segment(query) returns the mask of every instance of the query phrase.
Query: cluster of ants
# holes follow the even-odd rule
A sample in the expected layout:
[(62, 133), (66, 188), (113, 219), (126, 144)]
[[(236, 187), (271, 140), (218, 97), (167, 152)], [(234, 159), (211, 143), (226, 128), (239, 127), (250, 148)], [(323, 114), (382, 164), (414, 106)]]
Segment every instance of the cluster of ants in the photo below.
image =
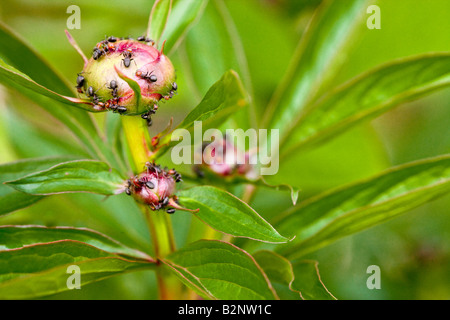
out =
[[(113, 52), (116, 48), (114, 43), (119, 40), (134, 40), (130, 37), (122, 38), (118, 38), (111, 36), (98, 43), (93, 50), (93, 60), (97, 60), (110, 51)], [(129, 67), (132, 60), (132, 51), (128, 51), (124, 53), (124, 59), (122, 59), (125, 67)], [(140, 36), (135, 40), (145, 42), (153, 46), (156, 43), (151, 39), (144, 36)]]
[[(138, 175), (127, 181), (128, 185), (125, 191), (127, 195), (131, 195), (133, 193), (138, 193), (143, 188), (147, 188), (151, 190), (155, 189), (155, 184), (151, 180), (156, 176), (157, 179), (170, 179), (171, 176), (176, 182), (182, 182), (181, 175), (174, 169), (169, 170), (166, 166), (163, 170), (161, 166), (154, 163), (147, 162), (145, 165), (146, 170), (147, 170), (145, 174)], [(152, 211), (157, 210), (164, 208), (168, 205), (170, 200), (169, 196), (165, 195), (159, 195), (161, 196), (157, 203), (148, 203)], [(172, 214), (177, 210), (174, 208), (167, 208), (165, 212)], [(177, 196), (172, 196), (172, 197), (176, 204), (179, 204)]]
[[(113, 98), (105, 102), (100, 101), (101, 99), (96, 93), (93, 87), (89, 86), (86, 90), (85, 94), (90, 97), (94, 105), (94, 109), (99, 110), (109, 109), (116, 113), (123, 114), (127, 111), (127, 107), (119, 105), (118, 84), (116, 80), (111, 80), (107, 88), (111, 90), (111, 94)], [(117, 49), (115, 43), (119, 40), (134, 40), (128, 37), (124, 38), (118, 38), (111, 36), (97, 44), (93, 51), (92, 56), (94, 60), (98, 60), (109, 52), (113, 52)], [(132, 61), (134, 62), (132, 49), (129, 48), (122, 53), (124, 57), (121, 61), (126, 68), (130, 67)], [(158, 81), (157, 77), (150, 72), (144, 72), (140, 70), (137, 70), (135, 75), (141, 78), (153, 83)], [(85, 78), (82, 73), (77, 73), (76, 86), (78, 93), (83, 93), (85, 82)], [(155, 113), (157, 109), (156, 103), (151, 110), (141, 115), (142, 118), (146, 120), (149, 127), (152, 124), (151, 115)], [(167, 100), (173, 97), (178, 88), (176, 82), (172, 82), (172, 89), (167, 96), (163, 96)], [(153, 46), (156, 43), (151, 39), (144, 36), (139, 36), (136, 40), (148, 43), (148, 44)]]

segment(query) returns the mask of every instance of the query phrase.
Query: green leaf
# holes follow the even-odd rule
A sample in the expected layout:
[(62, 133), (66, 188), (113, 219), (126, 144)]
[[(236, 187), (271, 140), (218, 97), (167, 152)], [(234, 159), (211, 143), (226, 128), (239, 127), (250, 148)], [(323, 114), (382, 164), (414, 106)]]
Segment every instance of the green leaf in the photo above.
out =
[[(38, 104), (62, 122), (86, 145), (93, 155), (99, 155), (94, 137), (97, 133), (93, 121), (80, 104), (66, 100), (63, 95), (68, 96), (73, 94), (75, 85), (71, 85), (49, 65), (41, 55), (28, 45), (27, 41), (23, 39), (7, 26), (0, 22), (0, 40), (2, 44), (0, 51), (0, 55), (10, 66), (3, 65), (3, 75), (7, 77), (11, 76), (11, 79), (2, 79), (3, 83), (8, 85)], [(61, 101), (79, 108), (67, 110), (67, 109), (54, 101)], [(35, 90), (27, 89), (19, 83), (23, 82)], [(46, 95), (51, 95), (51, 99), (41, 95), (44, 91)], [(29, 76), (34, 82), (28, 83)], [(60, 96), (52, 91), (59, 92)], [(16, 70), (21, 69), (23, 73)], [(52, 90), (44, 89), (46, 87)]]
[(295, 240), (276, 251), (290, 259), (298, 257), (327, 245), (341, 238), (379, 224), (423, 204), (449, 193), (450, 189), (450, 155), (427, 159), (395, 167), (377, 176), (329, 191), (306, 201), (280, 215), (278, 221), (274, 221), (275, 227), (283, 234), (297, 235)]
[(291, 136), (284, 154), (287, 154), (305, 145), (315, 142), (334, 137), (339, 133), (363, 121), (371, 119), (404, 102), (409, 101), (436, 90), (450, 85), (450, 53), (429, 54), (397, 61), (382, 66), (368, 72), (343, 85), (327, 95), (316, 103), (297, 121), (291, 121), (297, 125)]
[(72, 240), (82, 242), (113, 254), (122, 255), (137, 259), (152, 260), (152, 258), (143, 252), (127, 247), (111, 238), (96, 231), (84, 228), (62, 227), (49, 227), (29, 225), (23, 226), (0, 226), (0, 240), (1, 238), (0, 250), (16, 249), (35, 244), (42, 243), (47, 243), (64, 240)]
[[(202, 130), (216, 127), (223, 123), (228, 117), (236, 112), (243, 107), (247, 105), (247, 96), (237, 73), (233, 70), (229, 70), (210, 88), (201, 102), (186, 117), (175, 129), (185, 129), (191, 132), (194, 130), (194, 123), (201, 120)], [(155, 157), (159, 157), (167, 151), (172, 146), (178, 143), (178, 141), (171, 141), (173, 131), (160, 140), (160, 144), (161, 148), (156, 152)]]
[(150, 15), (147, 33), (147, 36), (154, 40), (158, 44), (162, 34), (163, 34), (165, 28), (171, 11), (172, 4), (172, 0), (156, 0), (154, 4)]
[(223, 190), (210, 186), (199, 186), (178, 192), (179, 201), (182, 205), (192, 209), (201, 209), (195, 215), (201, 220), (213, 228), (219, 231), (238, 237), (244, 237), (265, 242), (278, 243), (284, 243), (290, 240), (278, 234), (275, 229), (247, 204), (233, 195)]
[(9, 185), (22, 192), (35, 195), (48, 195), (61, 193), (82, 192), (88, 192), (106, 195), (113, 195), (118, 194), (124, 191), (124, 178), (114, 169), (102, 162), (91, 160), (77, 160), (58, 164), (46, 170), (36, 172), (15, 180), (6, 182)]
[(69, 85), (63, 77), (55, 71), (41, 55), (28, 45), (26, 40), (23, 39), (1, 21), (0, 24), (0, 42), (2, 45), (0, 48), (0, 55), (11, 65), (29, 75), (31, 78), (45, 86), (58, 91), (65, 95), (69, 95), (72, 94), (72, 90), (70, 90)]
[(160, 39), (166, 40), (165, 50), (171, 55), (190, 29), (202, 15), (205, 8), (208, 3), (208, 0), (178, 0), (173, 7), (165, 30)]
[(141, 109), (140, 106), (142, 98), (141, 89), (138, 83), (133, 79), (124, 74), (117, 66), (114, 66), (114, 68), (119, 77), (126, 82), (130, 87), (133, 90), (135, 99), (136, 99), (134, 103), (136, 105), (136, 109), (139, 110)]
[(53, 157), (33, 159), (26, 159), (10, 163), (0, 165), (0, 216), (33, 204), (43, 198), (42, 196), (34, 196), (20, 192), (3, 184), (6, 181), (14, 180), (36, 171), (46, 169), (64, 161), (72, 160), (74, 159), (68, 156), (66, 157)]
[(348, 1), (326, 1), (318, 8), (302, 38), (295, 52), (287, 74), (278, 88), (265, 115), (265, 122), (269, 128), (279, 128), (281, 140), (288, 135), (293, 126), (292, 119), (298, 116), (310, 99), (314, 98), (317, 93), (325, 86), (327, 81), (333, 78), (339, 70), (339, 66), (343, 63), (351, 41), (354, 29), (359, 25), (360, 17), (364, 16), (366, 0), (350, 0)]
[(274, 252), (266, 250), (261, 250), (252, 255), (267, 275), (272, 283), (277, 283), (289, 288), (293, 292), (299, 294), (299, 298), (306, 300), (329, 300), (336, 299), (328, 290), (323, 283), (320, 276), (317, 261), (303, 260), (298, 262), (292, 263), (290, 261)]
[(267, 276), (272, 283), (277, 283), (285, 285), (289, 287), (294, 280), (294, 275), (292, 266), (289, 260), (283, 257), (272, 251), (265, 250), (261, 250), (253, 254), (253, 256), (256, 261), (264, 271)]
[(291, 285), (291, 290), (298, 292), (302, 300), (337, 300), (326, 287), (322, 281), (319, 272), (318, 265), (318, 261), (304, 260), (292, 264), (293, 269), (295, 278)]
[(154, 261), (136, 260), (129, 260), (82, 242), (71, 240), (62, 240), (46, 243), (34, 244), (19, 248), (0, 251), (0, 299), (26, 299), (40, 297), (68, 290), (67, 284), (72, 273), (67, 268), (76, 264), (80, 269), (80, 285), (84, 286), (86, 284), (130, 271), (154, 268)]
[(271, 286), (266, 276), (252, 257), (247, 253), (241, 249), (228, 243), (212, 240), (200, 240), (186, 246), (180, 250), (169, 255), (163, 262), (172, 269), (183, 282), (199, 294), (205, 298), (213, 299), (232, 300), (272, 300), (277, 298), (276, 294)]
[(55, 92), (39, 84), (32, 79), (28, 76), (20, 71), (10, 66), (0, 59), (0, 83), (4, 84), (17, 90), (20, 92), (31, 90), (32, 91), (50, 98), (56, 101), (91, 112), (101, 112), (96, 110), (92, 108), (92, 103), (90, 100), (71, 97), (65, 96)]
[(221, 79), (214, 84), (208, 91), (198, 106), (192, 110), (178, 126), (177, 128), (182, 128), (192, 130), (195, 121), (202, 121), (202, 126), (203, 130), (217, 126), (232, 114), (236, 112), (243, 107), (247, 105), (247, 96), (237, 73), (233, 70), (229, 70), (223, 75)]

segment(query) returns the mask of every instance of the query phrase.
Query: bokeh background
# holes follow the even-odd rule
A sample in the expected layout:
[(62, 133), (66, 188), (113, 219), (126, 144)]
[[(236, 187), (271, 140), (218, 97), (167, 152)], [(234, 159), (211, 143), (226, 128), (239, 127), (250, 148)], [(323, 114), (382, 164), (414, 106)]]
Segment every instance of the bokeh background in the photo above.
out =
[[(160, 108), (150, 132), (155, 134), (165, 127), (171, 116), (178, 122), (197, 104), (210, 86), (229, 68), (239, 69), (240, 60), (236, 56), (232, 43), (241, 40), (242, 46), (240, 53), (246, 56), (257, 109), (261, 116), (268, 101), (287, 69), (290, 59), (310, 17), (321, 0), (226, 0), (210, 2), (195, 27), (190, 30), (185, 40), (170, 57), (177, 69), (178, 96)], [(450, 195), (405, 214), (388, 222), (337, 242), (308, 256), (319, 261), (321, 276), (328, 289), (339, 299), (450, 299)], [(371, 176), (394, 165), (450, 152), (450, 89), (445, 89), (413, 102), (402, 105), (371, 122), (359, 126), (316, 149), (290, 157), (288, 161), (280, 163), (280, 171), (273, 181), (291, 184), (301, 189), (300, 201), (330, 188)], [(0, 19), (16, 31), (63, 75), (75, 84), (76, 74), (82, 69), (82, 60), (65, 39), (67, 7), (74, 4), (81, 8), (81, 29), (70, 32), (88, 55), (96, 43), (108, 35), (136, 37), (145, 33), (153, 1), (144, 0), (126, 1), (121, 0), (91, 1), (1, 0), (0, 5)], [(380, 0), (375, 3), (381, 8), (381, 30), (368, 30), (363, 18), (358, 38), (345, 66), (335, 81), (336, 86), (366, 70), (393, 59), (427, 52), (450, 51), (450, 0)], [(96, 229), (132, 246), (144, 247), (149, 240), (148, 232), (133, 202), (124, 196), (107, 199), (94, 195), (59, 195), (47, 198), (33, 206), (0, 218), (0, 224), (25, 224), (68, 225)], [(74, 137), (58, 121), (28, 100), (1, 87), (0, 96), (0, 164), (24, 158), (69, 154), (81, 156), (85, 155)], [(156, 299), (152, 272), (139, 272), (109, 279), (75, 290), (50, 297), (57, 299)], [(288, 193), (262, 189), (257, 193), (252, 205), (260, 214), (269, 219), (291, 204)], [(196, 222), (185, 216), (174, 215), (174, 222), (178, 245), (195, 239)], [(374, 264), (381, 267), (381, 290), (370, 290), (366, 287), (367, 267)], [(236, 27), (229, 32), (223, 23), (229, 18)], [(101, 123), (104, 115), (96, 115)]]

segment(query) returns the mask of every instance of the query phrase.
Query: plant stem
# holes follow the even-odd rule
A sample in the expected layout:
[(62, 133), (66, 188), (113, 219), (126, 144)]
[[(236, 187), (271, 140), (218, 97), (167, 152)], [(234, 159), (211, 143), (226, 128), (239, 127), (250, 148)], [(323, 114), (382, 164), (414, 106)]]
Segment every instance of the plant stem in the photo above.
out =
[[(152, 155), (148, 142), (150, 141), (148, 129), (145, 123), (140, 117), (132, 116), (121, 116), (122, 124), (128, 145), (133, 161), (135, 174), (144, 168), (145, 164)], [(171, 222), (169, 218), (164, 212), (152, 211), (146, 205), (140, 205), (141, 210), (145, 216), (152, 239), (153, 249), (155, 258), (162, 259), (175, 250), (175, 245)], [(159, 298), (163, 300), (180, 298), (182, 291), (181, 283), (176, 279), (174, 275), (159, 267), (156, 271), (159, 293)]]
[(140, 117), (134, 116), (123, 116), (121, 117), (123, 129), (125, 134), (128, 146), (133, 160), (134, 170), (137, 173), (144, 169), (146, 163), (150, 157), (152, 153), (150, 150), (149, 145), (150, 138), (147, 127), (144, 122)]

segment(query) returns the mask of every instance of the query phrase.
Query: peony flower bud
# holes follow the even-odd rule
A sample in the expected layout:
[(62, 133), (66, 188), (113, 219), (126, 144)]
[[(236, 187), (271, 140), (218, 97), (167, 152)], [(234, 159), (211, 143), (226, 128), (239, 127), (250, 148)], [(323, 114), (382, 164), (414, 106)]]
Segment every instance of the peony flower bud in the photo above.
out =
[(141, 41), (111, 37), (98, 43), (94, 49), (92, 56), (87, 62), (82, 72), (78, 74), (76, 87), (79, 93), (84, 93), (92, 102), (96, 111), (110, 110), (126, 115), (147, 115), (146, 120), (157, 108), (158, 102), (163, 98), (168, 100), (175, 94), (177, 87), (175, 80), (175, 70), (170, 60), (160, 51), (155, 48), (152, 41), (143, 37), (138, 37)]
[(147, 162), (145, 171), (128, 180), (128, 186), (126, 190), (126, 193), (133, 196), (138, 202), (149, 205), (149, 207), (153, 210), (165, 209), (167, 213), (174, 213), (176, 209), (188, 211), (193, 211), (181, 207), (175, 194), (175, 184), (181, 181), (181, 175), (174, 169), (169, 170), (166, 168), (162, 169), (160, 166)]
[(239, 150), (232, 141), (230, 141), (225, 135), (225, 139), (216, 139), (211, 143), (203, 145), (201, 157), (202, 163), (199, 165), (194, 165), (193, 168), (194, 172), (199, 176), (203, 176), (207, 172), (211, 172), (216, 175), (227, 177), (237, 175), (252, 177), (254, 176), (253, 171), (254, 171), (253, 167), (250, 163), (250, 153)]

